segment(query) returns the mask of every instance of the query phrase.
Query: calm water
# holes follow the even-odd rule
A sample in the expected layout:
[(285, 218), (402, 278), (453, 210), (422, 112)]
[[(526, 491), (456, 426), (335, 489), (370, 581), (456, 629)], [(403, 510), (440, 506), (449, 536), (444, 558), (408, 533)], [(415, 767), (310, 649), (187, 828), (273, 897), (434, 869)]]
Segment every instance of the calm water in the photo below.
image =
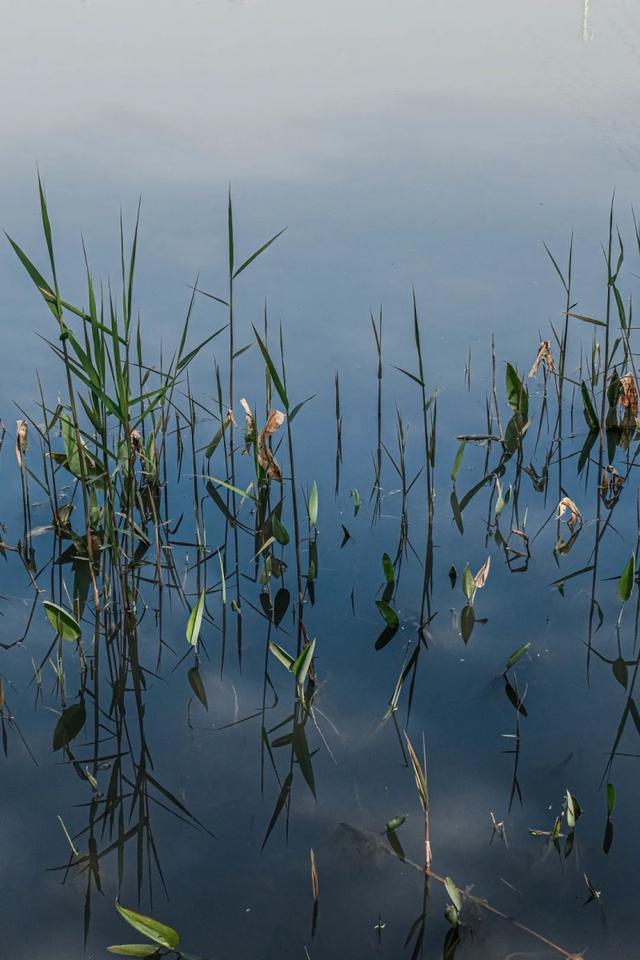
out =
[[(640, 13), (631, 2), (377, 2), (307, 6), (287, 2), (83, 3), (38, 1), (12, 11), (0, 42), (0, 79), (4, 88), (1, 223), (42, 266), (46, 261), (38, 218), (35, 164), (46, 181), (65, 298), (85, 303), (81, 233), (97, 275), (118, 281), (118, 209), (131, 226), (139, 193), (143, 198), (136, 302), (153, 358), (160, 339), (169, 352), (179, 333), (195, 276), (203, 289), (224, 294), (227, 185), (232, 182), (240, 258), (284, 225), (288, 231), (237, 283), (237, 342), (249, 344), (267, 298), (272, 327), (283, 321), (291, 403), (315, 394), (293, 426), (300, 492), (319, 486), (318, 576), (304, 622), (316, 644), (315, 718), (307, 723), (316, 799), (296, 762), (289, 805), (260, 851), (291, 758), (288, 746), (271, 746), (277, 778), (262, 741), (263, 720), (271, 743), (289, 731), (295, 693), (283, 667), (265, 649), (269, 638), (295, 651), (296, 628), (289, 611), (276, 631), (261, 614), (252, 537), (241, 539), (243, 658), (239, 669), (231, 608), (223, 667), (221, 595), (213, 595), (201, 668), (210, 710), (195, 701), (187, 677), (186, 607), (175, 590), (160, 599), (150, 587), (137, 639), (147, 678), (143, 727), (154, 777), (204, 826), (187, 825), (164, 808), (173, 802), (156, 790), (148, 814), (167, 892), (145, 845), (141, 880), (135, 835), (124, 846), (123, 903), (150, 913), (181, 930), (185, 950), (200, 957), (269, 958), (411, 956), (417, 941), (404, 942), (423, 909), (423, 877), (394, 856), (383, 834), (390, 817), (409, 815), (397, 834), (409, 859), (422, 862), (422, 814), (399, 734), (427, 743), (434, 869), (567, 949), (595, 959), (637, 956), (634, 879), (637, 873), (638, 733), (633, 695), (637, 586), (617, 630), (616, 581), (636, 544), (635, 440), (606, 459), (628, 478), (599, 549), (592, 654), (587, 675), (592, 572), (567, 580), (563, 595), (551, 583), (592, 564), (598, 513), (597, 440), (588, 465), (577, 471), (586, 432), (580, 397), (566, 386), (563, 446), (553, 442), (557, 404), (551, 378), (545, 415), (542, 371), (529, 382), (531, 420), (522, 455), (507, 462), (501, 484), (516, 491), (495, 525), (495, 483), (488, 483), (464, 510), (462, 534), (449, 505), (457, 435), (486, 433), (485, 396), (491, 389), (491, 334), (496, 336), (498, 405), (506, 424), (505, 360), (526, 374), (544, 337), (563, 326), (564, 292), (542, 247), (545, 241), (564, 266), (573, 229), (575, 311), (602, 319), (607, 289), (601, 251), (612, 190), (626, 246), (623, 297), (633, 295), (639, 269), (631, 216), (640, 164), (637, 94), (640, 65)], [(16, 554), (8, 553), (2, 589), (3, 644), (26, 638), (0, 655), (7, 703), (34, 760), (10, 723), (2, 793), (3, 945), (15, 960), (62, 960), (82, 956), (88, 875), (71, 866), (60, 816), (84, 853), (92, 800), (107, 792), (115, 754), (105, 678), (97, 792), (81, 773), (93, 760), (93, 713), (74, 747), (80, 770), (50, 749), (60, 703), (52, 664), (44, 663), (39, 696), (32, 675), (53, 641), (41, 603), (62, 586), (46, 534), (33, 540), (42, 593), (37, 599)], [(43, 337), (54, 337), (53, 321), (8, 246), (0, 251), (4, 357), (0, 412), (9, 432), (2, 449), (4, 541), (13, 546), (24, 536), (20, 482), (12, 441), (17, 402), (38, 421), (36, 368), (51, 408), (66, 386)], [(438, 387), (431, 624), (418, 645), (428, 527), (424, 469), (408, 496), (404, 528), (396, 426), (396, 404), (405, 425), (408, 484), (425, 464), (419, 387), (393, 367), (415, 370), (410, 286), (418, 293), (428, 393)], [(467, 929), (456, 958), (559, 957), (501, 920), (466, 915)], [(115, 912), (118, 870), (116, 851), (100, 858), (102, 894), (92, 885), (87, 956), (103, 959), (108, 944), (137, 940)], [(171, 552), (190, 607), (197, 599), (190, 462), (168, 493), (171, 523), (184, 515)], [(371, 500), (377, 439), (375, 347), (369, 315), (383, 305), (382, 493)], [(455, 487), (459, 501), (500, 459), (498, 444), (467, 444)], [(401, 628), (381, 651), (374, 648), (384, 624), (374, 604), (385, 588), (381, 556), (400, 553), (392, 600)], [(474, 574), (489, 555), (492, 572), (475, 602), (477, 622), (467, 643), (461, 635), (462, 571), (468, 561)], [(572, 851), (531, 834), (530, 828), (551, 831), (568, 788), (583, 806)], [(263, 416), (263, 373), (255, 347), (237, 361), (235, 405), (245, 395)], [(553, 517), (561, 493), (578, 502), (585, 522), (569, 554), (553, 553), (559, 529)], [(214, 340), (192, 367), (191, 388), (203, 405), (214, 406), (213, 355), (225, 366), (225, 345)], [(440, 958), (447, 929), (441, 886), (432, 882), (422, 955)], [(514, 791), (516, 713), (501, 677), (510, 654), (532, 644), (515, 669), (519, 690), (527, 689)], [(575, 323), (567, 363), (568, 377), (586, 376), (592, 330)], [(204, 298), (196, 302), (191, 335), (194, 344), (226, 321), (223, 308)], [(420, 650), (410, 711), (406, 681), (394, 722), (384, 717), (399, 674), (414, 650)], [(201, 488), (209, 547), (224, 539), (223, 517)], [(340, 372), (343, 454), (337, 495), (334, 372)], [(50, 522), (49, 501), (31, 480), (32, 527)], [(320, 906), (313, 938), (309, 848), (319, 864)], [(78, 694), (78, 656), (64, 645), (68, 699)], [(608, 780), (616, 789), (612, 844), (604, 853)], [(550, 450), (549, 479), (541, 493), (521, 467), (541, 469)], [(513, 529), (527, 530), (530, 561), (504, 552), (499, 535), (520, 552), (524, 541)], [(603, 659), (626, 659), (628, 692)], [(199, 410), (198, 444), (216, 432), (210, 416)], [(112, 844), (119, 824), (94, 834), (100, 852)], [(239, 482), (251, 480), (251, 460), (237, 456)], [(295, 592), (293, 545), (283, 583)], [(492, 833), (491, 814), (505, 823), (507, 843)], [(206, 564), (208, 585), (220, 579), (215, 555)], [(621, 719), (625, 721), (613, 766), (606, 767)], [(603, 896), (589, 904), (585, 872)], [(125, 800), (123, 833), (136, 822)], [(92, 613), (82, 623), (90, 652)], [(351, 489), (364, 499), (356, 517)], [(282, 515), (291, 530), (290, 497)]]

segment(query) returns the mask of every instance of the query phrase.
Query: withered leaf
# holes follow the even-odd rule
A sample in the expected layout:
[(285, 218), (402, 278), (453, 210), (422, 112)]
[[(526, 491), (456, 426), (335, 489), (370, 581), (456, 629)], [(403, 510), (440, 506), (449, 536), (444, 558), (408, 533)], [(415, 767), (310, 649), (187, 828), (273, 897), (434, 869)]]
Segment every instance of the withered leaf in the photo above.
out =
[(580, 511), (574, 501), (566, 496), (559, 501), (556, 519), (560, 519), (568, 510), (570, 514), (567, 523), (570, 529), (573, 530), (578, 523), (582, 524), (582, 517)]
[(533, 365), (528, 375), (529, 378), (533, 378), (542, 362), (550, 373), (555, 373), (556, 369), (551, 349), (550, 342), (547, 340), (543, 340), (540, 345), (538, 352)]
[(634, 377), (630, 373), (620, 378), (620, 394), (619, 401), (622, 407), (629, 410), (634, 417), (638, 417), (638, 392)]
[(280, 468), (272, 452), (268, 442), (269, 437), (281, 427), (285, 419), (285, 414), (277, 410), (270, 410), (265, 427), (258, 436), (257, 441), (257, 457), (259, 465), (266, 473), (269, 479), (282, 480), (282, 476)]
[(491, 562), (491, 558), (488, 557), (476, 574), (474, 578), (475, 585), (477, 589), (481, 589), (486, 584), (489, 574)]
[(28, 448), (28, 424), (26, 420), (16, 420), (16, 456), (19, 467), (22, 469), (23, 465), (23, 459), (26, 455)]

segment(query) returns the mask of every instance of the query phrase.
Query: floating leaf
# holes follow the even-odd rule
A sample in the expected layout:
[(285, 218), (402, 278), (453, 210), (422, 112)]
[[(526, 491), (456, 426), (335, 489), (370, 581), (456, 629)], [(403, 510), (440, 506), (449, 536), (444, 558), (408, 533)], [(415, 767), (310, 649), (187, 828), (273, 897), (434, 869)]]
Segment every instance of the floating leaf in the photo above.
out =
[(116, 955), (142, 958), (153, 957), (157, 955), (159, 948), (152, 944), (123, 944), (119, 945), (108, 946), (107, 951)]
[(289, 544), (289, 534), (285, 527), (284, 527), (276, 514), (271, 517), (271, 528), (275, 539), (280, 545), (285, 546)]
[(201, 627), (204, 611), (206, 593), (203, 589), (196, 604), (191, 611), (187, 622), (186, 631), (186, 637), (189, 643), (195, 647), (198, 643)]
[(572, 830), (574, 829), (582, 811), (580, 804), (574, 796), (567, 789), (566, 794), (566, 818), (568, 827)]
[(632, 554), (621, 575), (617, 585), (617, 597), (624, 603), (629, 599), (633, 590), (635, 570), (635, 554)]
[(607, 815), (611, 816), (614, 811), (616, 804), (616, 793), (614, 785), (611, 783), (607, 783)]
[(80, 626), (73, 616), (62, 607), (50, 601), (44, 601), (43, 604), (47, 618), (56, 632), (62, 639), (70, 641), (78, 641), (81, 637), (81, 630)]
[(396, 628), (399, 626), (399, 617), (395, 610), (387, 603), (383, 600), (375, 600), (376, 606), (379, 612), (389, 627)]
[(452, 942), (450, 938), (451, 933), (458, 934), (457, 927), (459, 922), (458, 911), (452, 903), (446, 903), (444, 910), (444, 915), (448, 922), (456, 928), (454, 931), (448, 931), (445, 940), (445, 950), (443, 950), (443, 956), (444, 960), (453, 960), (455, 953), (455, 947), (452, 951), (451, 946)]
[(56, 725), (53, 736), (53, 750), (57, 751), (68, 745), (80, 732), (84, 727), (86, 720), (86, 710), (84, 704), (80, 702), (72, 705), (64, 709)]
[(451, 480), (455, 483), (462, 463), (466, 442), (462, 440), (458, 447), (451, 472)]
[(475, 579), (471, 571), (468, 562), (464, 568), (462, 576), (462, 590), (469, 603), (472, 603), (477, 589)]
[(395, 570), (390, 557), (387, 553), (384, 553), (382, 559), (382, 564), (386, 582), (389, 586), (395, 584)]
[(134, 928), (145, 936), (164, 947), (173, 950), (177, 947), (180, 941), (180, 937), (176, 931), (170, 927), (150, 917), (138, 913), (123, 907), (116, 901), (116, 907), (121, 916)]
[(386, 828), (387, 831), (395, 831), (405, 823), (407, 819), (407, 815), (399, 815), (394, 817), (387, 821)]
[(522, 383), (514, 367), (509, 363), (506, 364), (506, 380), (507, 398), (509, 404), (515, 412), (526, 418), (528, 414), (528, 392)]
[(353, 497), (354, 505), (354, 516), (357, 516), (362, 503), (361, 497), (357, 489), (353, 489), (355, 490), (350, 491), (350, 495)]
[(527, 642), (516, 650), (508, 659), (505, 668), (505, 672), (512, 668), (527, 652), (531, 646), (531, 642)]
[(462, 897), (460, 891), (452, 879), (447, 876), (444, 882), (445, 888), (457, 912), (460, 913), (462, 906)]
[(309, 498), (308, 507), (308, 515), (310, 524), (313, 526), (317, 526), (318, 510), (318, 492), (316, 482), (314, 481)]

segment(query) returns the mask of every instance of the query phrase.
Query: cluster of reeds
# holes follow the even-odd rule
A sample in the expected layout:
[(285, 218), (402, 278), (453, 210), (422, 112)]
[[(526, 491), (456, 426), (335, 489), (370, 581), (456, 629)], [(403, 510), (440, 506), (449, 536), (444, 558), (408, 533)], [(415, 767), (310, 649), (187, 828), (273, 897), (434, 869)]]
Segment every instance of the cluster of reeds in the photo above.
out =
[[(328, 749), (316, 700), (316, 642), (309, 622), (318, 580), (320, 491), (314, 479), (297, 476), (293, 424), (309, 398), (293, 403), (289, 396), (284, 334), (271, 332), (267, 308), (249, 343), (239, 343), (235, 291), (244, 271), (280, 237), (279, 232), (245, 258), (238, 258), (231, 196), (228, 203), (228, 250), (224, 296), (204, 291), (195, 280), (176, 347), (149, 360), (135, 298), (138, 217), (128, 247), (121, 221), (119, 289), (95, 281), (85, 251), (86, 303), (79, 308), (64, 297), (58, 280), (52, 230), (44, 190), (39, 183), (42, 228), (48, 257), (47, 279), (15, 241), (9, 240), (52, 317), (51, 350), (62, 366), (66, 396), (51, 406), (40, 383), (37, 415), (20, 410), (15, 445), (23, 507), (23, 528), (20, 542), (0, 546), (18, 555), (34, 597), (22, 642), (46, 618), (53, 632), (48, 649), (33, 665), (38, 692), (50, 668), (60, 709), (52, 741), (88, 789), (87, 824), (73, 833), (60, 820), (71, 852), (62, 870), (86, 874), (85, 935), (89, 928), (93, 892), (101, 890), (101, 861), (112, 853), (117, 857), (119, 885), (123, 882), (126, 849), (133, 848), (139, 899), (145, 877), (165, 883), (153, 829), (154, 809), (165, 808), (197, 829), (206, 829), (154, 772), (145, 719), (145, 689), (170, 655), (174, 669), (183, 663), (196, 710), (210, 707), (201, 659), (212, 656), (212, 636), (223, 672), (233, 634), (237, 664), (243, 666), (243, 620), (248, 609), (264, 619), (265, 633), (262, 706), (247, 718), (259, 721), (263, 790), (270, 767), (276, 787), (275, 803), (264, 833), (263, 847), (282, 817), (288, 832), (295, 779), (317, 796), (310, 735)], [(493, 383), (485, 402), (485, 431), (460, 434), (451, 472), (450, 516), (462, 535), (466, 508), (482, 490), (489, 493), (484, 537), (487, 557), (477, 571), (449, 569), (451, 587), (459, 581), (465, 598), (457, 621), (465, 644), (485, 618), (476, 613), (476, 594), (488, 583), (492, 552), (512, 574), (527, 572), (533, 543), (547, 522), (556, 522), (554, 556), (559, 565), (574, 548), (586, 527), (578, 485), (595, 472), (594, 541), (589, 562), (554, 581), (559, 591), (576, 578), (591, 578), (586, 637), (587, 671), (594, 656), (609, 664), (626, 695), (607, 768), (608, 798), (605, 850), (611, 848), (615, 797), (610, 773), (629, 720), (640, 730), (634, 693), (640, 662), (637, 646), (640, 600), (636, 597), (632, 653), (623, 637), (623, 610), (635, 592), (636, 556), (627, 557), (618, 580), (617, 657), (608, 657), (596, 647), (595, 636), (604, 619), (598, 572), (604, 539), (637, 462), (638, 397), (630, 310), (619, 291), (624, 251), (611, 211), (606, 259), (606, 303), (602, 320), (578, 313), (572, 297), (572, 243), (565, 272), (550, 255), (565, 294), (561, 326), (537, 346), (529, 378), (543, 381), (533, 453), (525, 454), (533, 432), (528, 383), (512, 363), (505, 366), (506, 411), (501, 407), (496, 346), (492, 340)], [(383, 584), (373, 602), (384, 624), (374, 649), (386, 648), (405, 624), (397, 601), (404, 567), (413, 555), (421, 565), (420, 603), (415, 632), (403, 631), (399, 669), (388, 707), (405, 764), (413, 770), (424, 817), (423, 909), (409, 936), (415, 958), (424, 950), (430, 878), (442, 882), (448, 894), (446, 956), (453, 957), (461, 938), (463, 906), (469, 900), (499, 917), (504, 915), (433, 871), (425, 751), (420, 760), (397, 718), (405, 687), (408, 725), (421, 661), (428, 648), (434, 607), (434, 543), (438, 393), (428, 382), (422, 327), (415, 292), (410, 307), (416, 358), (412, 369), (395, 367), (416, 388), (411, 417), (396, 408), (390, 428), (386, 421), (383, 311), (371, 316), (375, 350), (375, 435), (370, 509), (372, 524), (379, 519), (388, 470), (400, 484), (398, 543), (381, 557)], [(529, 656), (528, 642), (510, 656), (503, 674), (506, 696), (515, 711), (514, 760), (509, 806), (521, 795), (518, 771), (526, 693), (514, 668)], [(209, 344), (224, 345), (225, 367), (214, 358), (210, 404), (192, 394), (189, 368)], [(264, 408), (251, 404), (236, 369), (239, 357), (254, 346), (264, 366)], [(222, 315), (213, 332), (193, 347), (189, 341), (196, 298), (206, 297)], [(122, 907), (123, 916), (159, 946), (184, 958), (170, 929)], [(334, 377), (336, 446), (334, 495), (338, 496), (345, 464), (339, 370)], [(457, 487), (468, 446), (484, 449), (483, 476), (462, 496)], [(523, 489), (552, 507), (540, 531), (530, 534)], [(597, 332), (588, 355), (571, 368), (574, 330), (588, 324)], [(269, 712), (278, 701), (274, 669), (291, 678), (286, 715), (272, 723)], [(165, 632), (166, 616), (176, 607), (183, 611), (186, 638), (181, 650)], [(32, 491), (36, 487), (50, 505), (50, 523), (39, 529), (31, 524)], [(140, 653), (140, 626), (153, 617), (157, 643), (153, 664)], [(193, 517), (175, 516), (173, 487), (184, 478)], [(20, 731), (0, 681), (0, 718), (6, 750), (7, 727)], [(418, 464), (408, 446), (408, 422), (417, 412), (421, 437)], [(414, 547), (410, 505), (419, 493), (421, 556)], [(391, 847), (407, 863), (396, 833), (401, 824), (396, 817), (385, 829)], [(313, 933), (318, 919), (319, 884), (312, 850)], [(37, 537), (50, 533), (48, 557), (37, 562)], [(522, 925), (515, 925), (567, 958), (573, 955)], [(562, 817), (576, 821), (576, 800), (569, 791)], [(574, 450), (580, 409), (586, 426), (579, 451)], [(364, 504), (357, 489), (350, 490), (355, 518)], [(539, 467), (539, 449), (546, 425), (551, 436)], [(177, 547), (189, 556), (184, 572), (176, 568)], [(189, 725), (207, 728), (189, 706)], [(560, 827), (555, 823), (549, 838), (557, 843)], [(471, 355), (464, 374), (471, 388)], [(566, 466), (575, 454), (576, 477)], [(352, 536), (344, 523), (342, 547)]]

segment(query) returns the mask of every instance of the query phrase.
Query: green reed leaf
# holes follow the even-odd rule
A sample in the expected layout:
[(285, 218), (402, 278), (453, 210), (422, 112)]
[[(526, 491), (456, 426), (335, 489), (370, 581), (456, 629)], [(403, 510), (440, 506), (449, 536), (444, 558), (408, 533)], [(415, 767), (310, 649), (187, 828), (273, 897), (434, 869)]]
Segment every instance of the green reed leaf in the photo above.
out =
[(187, 622), (186, 631), (186, 637), (189, 643), (193, 646), (197, 646), (199, 638), (202, 622), (204, 612), (206, 592), (203, 590), (200, 595), (196, 604), (191, 611)]
[(158, 944), (171, 950), (174, 950), (180, 942), (179, 934), (172, 928), (159, 921), (126, 908), (116, 902), (116, 908), (120, 914), (133, 928)]
[(81, 627), (73, 616), (61, 606), (50, 601), (44, 601), (43, 604), (47, 618), (56, 632), (62, 639), (70, 641), (77, 641), (81, 639)]

